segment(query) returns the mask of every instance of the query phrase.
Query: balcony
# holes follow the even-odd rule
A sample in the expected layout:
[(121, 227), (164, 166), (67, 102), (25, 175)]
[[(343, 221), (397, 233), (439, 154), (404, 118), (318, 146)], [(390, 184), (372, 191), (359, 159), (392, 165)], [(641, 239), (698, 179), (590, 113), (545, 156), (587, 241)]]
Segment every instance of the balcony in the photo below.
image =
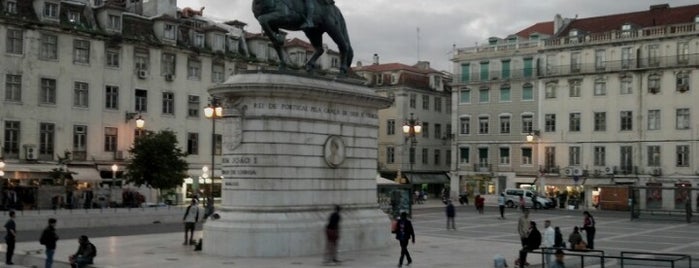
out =
[(470, 72), (469, 79), (464, 81), (462, 77), (458, 79), (458, 82), (462, 84), (483, 83), (503, 83), (513, 81), (525, 80), (532, 79), (536, 78), (537, 73), (535, 68), (522, 68), (518, 69), (511, 69), (510, 72), (503, 73), (501, 70), (495, 71), (488, 71), (487, 76), (481, 76), (482, 72)]
[(483, 173), (489, 173), (493, 171), (492, 166), (491, 164), (485, 163), (476, 163), (472, 166), (474, 167), (474, 172)]
[(695, 23), (687, 23), (683, 24), (667, 25), (650, 27), (629, 31), (625, 31), (617, 30), (580, 36), (567, 37), (545, 40), (543, 47), (552, 49), (567, 46), (594, 45), (616, 42), (629, 41), (634, 41), (648, 39), (656, 39), (664, 37), (671, 37), (695, 35), (699, 32)]
[(670, 56), (634, 59), (611, 61), (606, 61), (602, 63), (588, 63), (584, 64), (545, 66), (538, 72), (539, 78), (546, 78), (564, 76), (592, 74), (612, 72), (637, 71), (659, 69), (685, 67), (687, 68), (699, 66), (699, 53), (694, 54), (674, 55)]

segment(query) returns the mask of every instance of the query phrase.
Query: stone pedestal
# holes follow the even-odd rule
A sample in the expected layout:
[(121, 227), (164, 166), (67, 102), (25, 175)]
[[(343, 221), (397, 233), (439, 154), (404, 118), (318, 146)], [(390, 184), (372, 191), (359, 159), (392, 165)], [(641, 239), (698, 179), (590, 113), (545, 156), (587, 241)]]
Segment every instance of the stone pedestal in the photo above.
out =
[(342, 206), (339, 250), (352, 250), (385, 247), (391, 240), (389, 217), (378, 208), (376, 190), (378, 120), (377, 111), (390, 105), (390, 100), (376, 95), (372, 90), (361, 85), (327, 79), (276, 73), (257, 72), (234, 75), (224, 84), (209, 89), (210, 93), (225, 100), (224, 122), (222, 165), (223, 181), (222, 205), (217, 210), (221, 219), (207, 221), (204, 227), (203, 251), (207, 254), (232, 257), (295, 256), (322, 254), (325, 247), (324, 228), (335, 204)]

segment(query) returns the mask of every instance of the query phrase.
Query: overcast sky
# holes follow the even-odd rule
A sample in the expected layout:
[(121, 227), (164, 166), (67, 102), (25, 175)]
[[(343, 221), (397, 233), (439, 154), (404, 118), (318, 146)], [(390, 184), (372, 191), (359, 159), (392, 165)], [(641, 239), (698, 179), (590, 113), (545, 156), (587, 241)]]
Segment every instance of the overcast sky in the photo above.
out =
[[(491, 36), (504, 37), (539, 22), (552, 20), (557, 13), (565, 17), (589, 17), (646, 10), (653, 4), (669, 3), (672, 7), (699, 3), (695, 0), (509, 0), (335, 0), (336, 5), (340, 8), (347, 22), (350, 37), (354, 50), (353, 67), (358, 60), (366, 64), (371, 63), (373, 54), (379, 54), (381, 63), (399, 62), (411, 65), (420, 60), (430, 61), (434, 69), (452, 71), (450, 59), (453, 45), (457, 47), (470, 47), (486, 41)], [(239, 20), (247, 23), (246, 31), (251, 32), (261, 32), (260, 28), (251, 11), (252, 0), (178, 0), (178, 8), (190, 7), (197, 9), (205, 5), (204, 15), (222, 20)], [(332, 48), (336, 46), (326, 35), (325, 42)], [(418, 46), (418, 27), (420, 41)]]

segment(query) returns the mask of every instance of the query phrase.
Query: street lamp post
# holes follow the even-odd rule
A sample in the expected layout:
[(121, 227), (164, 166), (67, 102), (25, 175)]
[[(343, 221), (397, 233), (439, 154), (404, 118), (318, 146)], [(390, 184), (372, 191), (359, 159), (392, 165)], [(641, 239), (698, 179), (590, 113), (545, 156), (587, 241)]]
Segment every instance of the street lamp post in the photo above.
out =
[(417, 143), (416, 135), (420, 133), (422, 128), (422, 123), (416, 118), (414, 118), (413, 113), (410, 113), (410, 118), (404, 121), (402, 128), (405, 135), (407, 139), (410, 139), (410, 146), (409, 157), (410, 171), (414, 170), (413, 169), (413, 165), (415, 161), (414, 152), (414, 148)]
[(209, 197), (206, 204), (208, 209), (209, 209), (208, 213), (213, 213), (214, 205), (213, 186), (214, 182), (215, 166), (215, 160), (216, 138), (216, 119), (223, 117), (223, 109), (215, 98), (212, 98), (210, 104), (204, 109), (204, 113), (206, 117), (212, 119), (211, 145), (211, 180), (209, 184)]
[(116, 173), (118, 170), (118, 165), (114, 164), (111, 166), (111, 170), (113, 171), (111, 184), (110, 187), (110, 192), (112, 187), (113, 188), (116, 178)]

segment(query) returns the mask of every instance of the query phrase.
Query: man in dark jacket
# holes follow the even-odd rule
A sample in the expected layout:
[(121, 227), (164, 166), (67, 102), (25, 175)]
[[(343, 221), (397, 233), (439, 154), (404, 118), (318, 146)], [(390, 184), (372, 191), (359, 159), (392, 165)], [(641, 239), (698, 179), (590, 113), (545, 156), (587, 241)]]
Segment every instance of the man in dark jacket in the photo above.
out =
[(404, 257), (407, 257), (407, 263), (409, 266), (412, 262), (412, 259), (407, 249), (408, 244), (411, 239), (413, 244), (415, 243), (415, 236), (413, 227), (411, 221), (407, 219), (407, 213), (403, 211), (400, 215), (400, 219), (397, 223), (396, 238), (399, 241), (401, 249), (401, 255), (400, 255), (398, 267), (402, 267)]
[(341, 218), (340, 213), (341, 207), (336, 204), (334, 212), (330, 216), (328, 220), (328, 224), (326, 226), (326, 247), (325, 262), (326, 264), (333, 263), (339, 263), (340, 261), (337, 256), (338, 245), (339, 235), (339, 225)]
[(539, 248), (541, 244), (542, 238), (541, 234), (536, 227), (536, 223), (532, 220), (530, 223), (530, 229), (528, 237), (527, 237), (525, 246), (520, 250), (519, 255), (520, 256), (518, 262), (514, 265), (518, 265), (521, 268), (528, 264), (526, 260), (527, 258), (527, 253), (535, 249)]
[(94, 263), (93, 261), (96, 255), (96, 247), (91, 243), (86, 235), (82, 235), (79, 239), (79, 247), (75, 254), (74, 254), (69, 257), (70, 263), (72, 268), (83, 268), (90, 264)]
[(45, 263), (45, 268), (52, 268), (53, 258), (56, 247), (56, 243), (59, 238), (56, 232), (55, 227), (57, 220), (51, 217), (48, 221), (48, 226), (44, 229), (40, 238), (40, 244), (45, 245), (45, 252), (46, 256)]
[(450, 199), (446, 207), (447, 225), (447, 230), (451, 229), (449, 228), (456, 230), (454, 221), (455, 215), (455, 208)]

